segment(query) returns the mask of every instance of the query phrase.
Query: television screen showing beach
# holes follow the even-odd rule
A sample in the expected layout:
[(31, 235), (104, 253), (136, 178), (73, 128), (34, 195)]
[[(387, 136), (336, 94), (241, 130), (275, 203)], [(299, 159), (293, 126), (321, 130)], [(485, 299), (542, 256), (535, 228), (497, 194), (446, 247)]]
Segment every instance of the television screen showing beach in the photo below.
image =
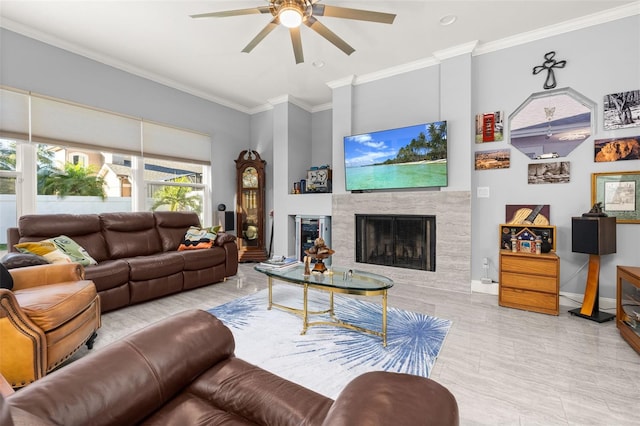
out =
[(447, 130), (446, 121), (435, 122), (344, 137), (345, 168), (346, 190), (350, 191), (384, 189), (392, 189), (447, 186)]

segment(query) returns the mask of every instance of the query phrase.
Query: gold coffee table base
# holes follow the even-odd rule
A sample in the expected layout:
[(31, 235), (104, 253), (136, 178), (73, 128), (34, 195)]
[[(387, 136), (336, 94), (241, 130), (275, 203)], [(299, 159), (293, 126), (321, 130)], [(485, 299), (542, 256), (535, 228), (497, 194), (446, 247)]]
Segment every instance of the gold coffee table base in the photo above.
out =
[[(308, 283), (291, 282), (303, 286), (303, 309), (294, 308), (273, 302), (273, 278), (269, 274), (268, 279), (268, 309), (270, 310), (274, 307), (301, 316), (303, 320), (303, 327), (300, 334), (305, 335), (309, 327), (316, 326), (336, 326), (377, 336), (382, 338), (383, 347), (387, 347), (387, 289), (369, 290), (358, 290), (350, 288), (339, 288)], [(382, 296), (382, 331), (377, 331), (354, 325), (339, 319), (335, 316), (334, 307), (334, 293), (338, 293), (367, 296), (374, 296), (378, 295)], [(310, 311), (308, 308), (308, 293), (309, 289), (315, 289), (329, 293), (329, 308), (321, 311)], [(330, 321), (309, 321), (309, 315), (320, 315), (323, 314), (329, 314), (332, 320)]]

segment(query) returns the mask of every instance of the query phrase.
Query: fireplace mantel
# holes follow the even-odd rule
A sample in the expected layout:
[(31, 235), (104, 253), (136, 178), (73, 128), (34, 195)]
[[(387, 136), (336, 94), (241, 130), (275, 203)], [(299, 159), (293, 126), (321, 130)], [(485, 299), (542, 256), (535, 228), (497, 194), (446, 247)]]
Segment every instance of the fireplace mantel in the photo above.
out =
[[(387, 276), (399, 285), (409, 283), (421, 287), (430, 287), (453, 291), (470, 292), (471, 282), (471, 220), (470, 191), (415, 191), (410, 192), (383, 192), (332, 194), (332, 247), (336, 252), (333, 256), (333, 264), (365, 270)], [(422, 215), (436, 215), (437, 236), (436, 241), (436, 260), (437, 268), (435, 272), (406, 269), (359, 263), (355, 262), (355, 214)]]

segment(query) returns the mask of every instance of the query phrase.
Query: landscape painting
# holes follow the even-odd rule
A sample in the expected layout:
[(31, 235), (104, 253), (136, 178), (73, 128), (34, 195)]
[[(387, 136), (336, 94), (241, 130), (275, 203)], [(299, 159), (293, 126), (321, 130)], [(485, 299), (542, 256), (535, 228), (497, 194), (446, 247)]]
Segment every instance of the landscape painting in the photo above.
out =
[(510, 167), (510, 149), (495, 149), (497, 150), (479, 151), (475, 152), (475, 170), (503, 169)]
[(640, 159), (640, 136), (632, 137), (610, 139), (600, 139), (594, 141), (594, 162), (611, 162), (625, 160), (636, 160)]
[(633, 90), (635, 91), (622, 92), (609, 94), (604, 96), (604, 130), (610, 130), (640, 126), (640, 90)]
[(528, 165), (528, 184), (568, 183), (570, 180), (570, 163), (563, 161), (561, 162), (535, 163)]

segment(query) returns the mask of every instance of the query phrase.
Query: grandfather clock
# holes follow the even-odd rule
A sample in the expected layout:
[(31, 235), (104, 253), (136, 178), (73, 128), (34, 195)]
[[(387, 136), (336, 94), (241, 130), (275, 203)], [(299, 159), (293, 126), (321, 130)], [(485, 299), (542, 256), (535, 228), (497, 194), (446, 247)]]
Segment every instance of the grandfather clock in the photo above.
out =
[(239, 255), (239, 262), (247, 262), (251, 261), (260, 262), (266, 260), (265, 239), (265, 175), (264, 170), (265, 162), (255, 150), (243, 150), (235, 161), (237, 177), (236, 210), (236, 217)]

